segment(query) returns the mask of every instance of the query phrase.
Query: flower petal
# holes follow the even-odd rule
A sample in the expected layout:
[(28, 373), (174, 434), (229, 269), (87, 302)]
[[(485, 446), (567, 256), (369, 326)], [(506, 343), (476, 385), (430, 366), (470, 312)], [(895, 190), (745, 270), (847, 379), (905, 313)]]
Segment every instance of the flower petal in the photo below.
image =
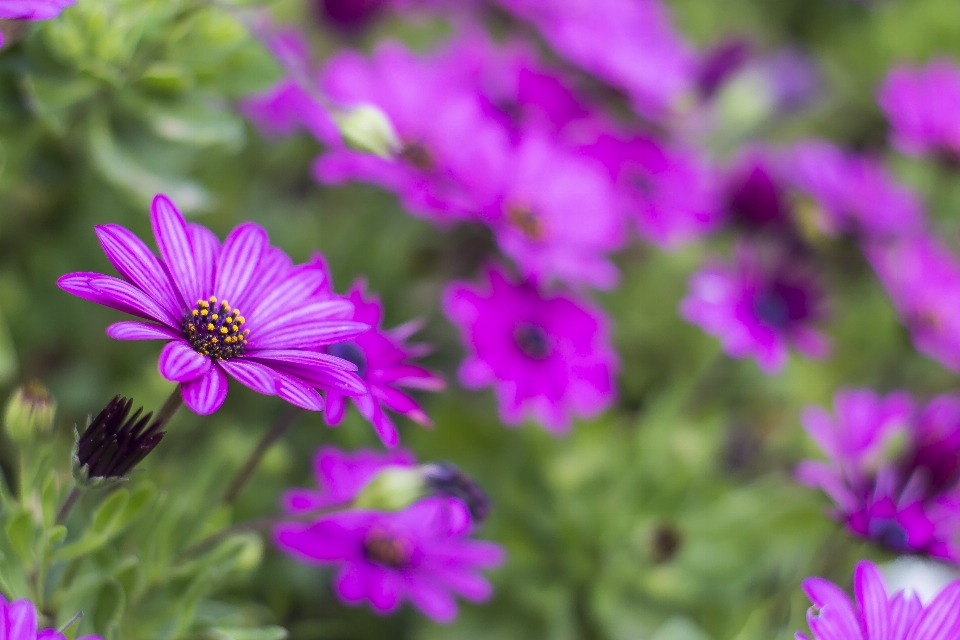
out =
[(324, 321), (313, 321), (308, 318), (304, 318), (300, 321), (286, 326), (277, 326), (268, 332), (260, 331), (256, 333), (251, 332), (249, 343), (249, 348), (262, 349), (274, 348), (278, 349), (293, 348), (312, 349), (350, 339), (369, 330), (369, 325), (346, 320)]
[(159, 193), (153, 200), (151, 211), (151, 224), (161, 254), (186, 310), (192, 308), (203, 295), (193, 248), (191, 244), (186, 222), (181, 213), (167, 196)]
[(871, 562), (861, 561), (855, 571), (855, 594), (860, 610), (867, 638), (887, 638), (890, 626), (890, 612), (886, 590), (881, 575), (875, 566)]
[(333, 368), (348, 371), (358, 371), (357, 365), (347, 360), (327, 354), (310, 351), (291, 349), (259, 349), (247, 351), (246, 357), (264, 361), (276, 361), (282, 363), (290, 363), (308, 367)]
[(182, 383), (182, 397), (188, 408), (200, 415), (208, 415), (214, 413), (223, 403), (228, 393), (228, 380), (226, 375), (218, 364), (213, 364), (205, 375), (189, 382)]
[(455, 601), (446, 591), (418, 577), (409, 577), (407, 586), (409, 598), (426, 616), (439, 623), (448, 623), (453, 621), (457, 614), (457, 606)]
[(170, 317), (163, 307), (144, 292), (133, 285), (114, 277), (90, 272), (77, 272), (64, 275), (58, 279), (57, 284), (63, 290), (82, 298), (132, 315), (159, 322), (172, 327), (177, 325), (176, 320)]
[(263, 228), (253, 223), (244, 223), (233, 230), (225, 240), (218, 259), (215, 288), (218, 296), (223, 300), (227, 300), (235, 307), (242, 309), (248, 298), (247, 293), (257, 271), (260, 262), (269, 245), (267, 233)]
[(955, 640), (960, 632), (960, 582), (954, 582), (943, 590), (928, 606), (917, 622), (908, 637), (917, 640)]
[(278, 390), (279, 397), (294, 405), (307, 410), (314, 411), (322, 411), (324, 407), (323, 398), (317, 391), (303, 381), (299, 380), (293, 376), (281, 374)]
[(346, 320), (351, 316), (354, 308), (351, 302), (345, 299), (339, 298), (329, 300), (313, 302), (304, 306), (294, 305), (283, 308), (283, 312), (265, 318), (259, 315), (250, 314), (252, 322), (257, 323), (251, 327), (251, 333), (256, 332), (264, 335), (283, 327), (298, 324)]
[(196, 263), (197, 275), (200, 286), (198, 300), (208, 298), (212, 295), (216, 295), (214, 288), (216, 279), (216, 265), (220, 250), (220, 241), (214, 233), (202, 225), (192, 223), (188, 225), (188, 232)]
[(98, 238), (107, 257), (119, 273), (142, 290), (149, 292), (172, 317), (182, 316), (184, 310), (179, 297), (161, 263), (140, 238), (124, 227), (114, 224), (109, 224), (95, 227)]
[(325, 397), (326, 408), (325, 419), (328, 426), (338, 426), (344, 417), (346, 406), (346, 401), (345, 396), (334, 391), (327, 391)]
[(242, 384), (259, 393), (271, 396), (277, 395), (277, 389), (279, 382), (279, 376), (273, 369), (258, 363), (241, 358), (228, 359), (219, 363), (229, 375), (233, 377)]
[(135, 321), (123, 321), (112, 324), (108, 327), (105, 333), (110, 337), (119, 340), (156, 340), (160, 339), (165, 340), (182, 338), (182, 334), (175, 330), (164, 326)]
[(37, 633), (37, 616), (34, 604), (30, 600), (22, 599), (10, 603), (6, 608), (7, 638), (19, 640), (21, 638), (34, 638)]
[[(295, 267), (279, 282), (262, 296), (250, 310), (244, 309), (244, 313), (251, 318), (255, 318), (266, 326), (271, 318), (310, 298), (323, 282), (324, 274), (322, 270), (314, 265), (306, 264)], [(353, 307), (347, 302), (349, 310), (344, 318), (350, 317)]]
[(158, 365), (160, 372), (166, 379), (176, 382), (186, 382), (194, 380), (202, 376), (208, 372), (212, 364), (211, 357), (196, 352), (185, 340), (178, 340), (167, 343), (161, 352)]

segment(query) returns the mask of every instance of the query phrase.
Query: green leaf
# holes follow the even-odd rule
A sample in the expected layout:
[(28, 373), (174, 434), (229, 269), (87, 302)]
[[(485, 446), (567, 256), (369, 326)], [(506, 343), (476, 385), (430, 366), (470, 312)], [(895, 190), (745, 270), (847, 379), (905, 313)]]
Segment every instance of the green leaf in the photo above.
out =
[(104, 582), (99, 592), (93, 618), (93, 623), (96, 630), (104, 634), (111, 624), (118, 624), (126, 608), (126, 596), (123, 587), (119, 581), (112, 579)]
[(143, 110), (152, 129), (159, 137), (175, 142), (200, 147), (204, 146), (221, 145), (233, 150), (241, 149), (245, 141), (245, 131), (241, 120), (234, 114), (198, 100), (169, 104), (147, 104)]
[(32, 558), (32, 549), (34, 530), (34, 522), (31, 513), (25, 509), (21, 508), (11, 517), (6, 526), (6, 533), (9, 541), (14, 550), (24, 561), (29, 562)]
[(98, 508), (93, 517), (90, 527), (90, 531), (94, 533), (99, 533), (108, 535), (117, 525), (122, 512), (127, 505), (130, 498), (130, 492), (125, 489), (118, 489), (108, 496)]
[(144, 513), (146, 509), (153, 501), (156, 494), (155, 486), (151, 483), (147, 482), (143, 482), (133, 489), (129, 499), (115, 523), (115, 527), (116, 531), (120, 531), (131, 524)]
[(67, 528), (63, 525), (55, 525), (47, 530), (47, 540), (50, 545), (54, 545), (58, 544), (64, 540), (68, 532)]
[(60, 495), (58, 478), (55, 470), (51, 469), (42, 486), (41, 493), (41, 504), (44, 524), (48, 526), (52, 525), (59, 506), (59, 497)]
[(233, 628), (220, 627), (209, 630), (208, 636), (216, 640), (283, 640), (289, 637), (289, 633), (285, 628), (278, 626), (270, 626), (255, 629)]

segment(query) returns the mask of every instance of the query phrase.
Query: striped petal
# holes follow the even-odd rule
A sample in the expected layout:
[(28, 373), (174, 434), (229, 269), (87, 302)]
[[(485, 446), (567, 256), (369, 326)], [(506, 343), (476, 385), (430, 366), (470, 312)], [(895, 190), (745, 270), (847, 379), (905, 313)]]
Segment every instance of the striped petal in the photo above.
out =
[(107, 328), (106, 333), (109, 337), (119, 340), (165, 340), (183, 338), (181, 333), (165, 326), (156, 325), (151, 323), (147, 323), (134, 321), (123, 321), (112, 324)]
[(290, 375), (281, 374), (280, 382), (278, 386), (278, 394), (281, 398), (294, 405), (310, 411), (322, 411), (324, 407), (323, 398), (317, 391), (307, 384)]
[(368, 325), (351, 321), (312, 321), (305, 319), (303, 321), (285, 326), (277, 327), (268, 332), (262, 330), (255, 334), (251, 332), (250, 348), (265, 349), (271, 348), (280, 349), (296, 348), (307, 349), (317, 348), (350, 339), (369, 330)]
[(220, 298), (228, 301), (235, 307), (243, 309), (245, 302), (249, 299), (247, 293), (257, 271), (260, 262), (269, 245), (267, 233), (258, 225), (251, 223), (245, 223), (233, 230), (225, 240), (218, 259), (215, 290)]
[(287, 272), (294, 268), (292, 260), (283, 250), (271, 246), (265, 253), (261, 261), (255, 280), (249, 284), (245, 303), (250, 306), (258, 306), (260, 300), (271, 291), (276, 284), (281, 281)]
[(248, 358), (269, 362), (288, 363), (306, 367), (333, 368), (348, 371), (358, 371), (357, 365), (347, 360), (328, 354), (310, 351), (290, 349), (263, 349), (261, 350), (250, 350), (244, 355)]
[(185, 219), (173, 203), (164, 194), (158, 194), (153, 201), (151, 209), (151, 221), (155, 237), (161, 254), (186, 310), (192, 308), (203, 294), (198, 275), (198, 270)]
[(912, 640), (956, 640), (960, 635), (960, 582), (954, 582), (943, 590), (928, 606), (917, 622), (912, 632), (908, 637)]
[(871, 562), (859, 562), (855, 572), (855, 592), (867, 638), (887, 639), (891, 623), (888, 599), (881, 575), (875, 566)]
[(181, 389), (184, 402), (192, 411), (200, 415), (210, 415), (219, 409), (226, 398), (228, 390), (228, 379), (221, 367), (217, 364), (213, 364), (209, 369), (206, 374), (194, 380), (182, 384)]
[(216, 295), (214, 289), (217, 260), (220, 252), (220, 242), (214, 233), (202, 225), (192, 223), (188, 225), (188, 233), (193, 250), (196, 263), (197, 275), (200, 286), (198, 300), (208, 298), (212, 295)]
[(242, 384), (259, 393), (271, 396), (277, 395), (279, 377), (274, 370), (264, 365), (241, 358), (236, 358), (220, 362), (220, 366), (231, 376)]
[(196, 352), (184, 339), (167, 343), (161, 352), (158, 365), (160, 372), (166, 379), (176, 382), (188, 382), (196, 379), (206, 374), (211, 368), (211, 358)]
[(248, 317), (255, 318), (264, 325), (268, 324), (272, 318), (288, 310), (293, 306), (309, 299), (318, 286), (323, 280), (323, 272), (315, 266), (307, 264), (295, 267), (275, 286), (262, 297), (250, 310), (244, 309)]
[(176, 317), (182, 315), (184, 311), (179, 297), (159, 260), (135, 234), (120, 225), (108, 224), (94, 228), (107, 257), (120, 274), (141, 289), (150, 293), (170, 315)]
[(345, 299), (334, 299), (330, 300), (320, 301), (301, 306), (296, 304), (282, 307), (283, 311), (265, 318), (258, 315), (252, 319), (256, 324), (254, 326), (259, 334), (266, 334), (278, 328), (299, 324), (320, 322), (334, 320), (346, 320), (351, 318), (354, 308), (351, 302)]
[(88, 272), (78, 272), (61, 276), (57, 282), (58, 286), (65, 291), (81, 298), (143, 318), (157, 321), (172, 327), (178, 324), (159, 304), (143, 291), (125, 281), (106, 275)]

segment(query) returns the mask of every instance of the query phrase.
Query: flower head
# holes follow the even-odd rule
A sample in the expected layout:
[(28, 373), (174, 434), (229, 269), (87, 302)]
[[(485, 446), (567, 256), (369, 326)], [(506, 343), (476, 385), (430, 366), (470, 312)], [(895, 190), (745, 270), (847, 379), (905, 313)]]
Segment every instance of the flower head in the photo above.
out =
[[(0, 631), (4, 640), (67, 640), (63, 634), (54, 629), (38, 630), (37, 610), (31, 601), (24, 599), (9, 602), (0, 594)], [(101, 636), (87, 635), (76, 640), (103, 640)]]
[(126, 321), (110, 325), (106, 334), (120, 340), (167, 340), (159, 359), (159, 371), (167, 379), (181, 384), (184, 403), (192, 410), (203, 415), (215, 412), (227, 397), (227, 374), (259, 393), (278, 396), (297, 406), (317, 412), (324, 406), (317, 389), (332, 389), (344, 394), (362, 394), (366, 390), (354, 372), (355, 364), (320, 352), (325, 346), (354, 337), (369, 327), (349, 319), (354, 310), (348, 301), (329, 299), (322, 287), (324, 274), (311, 264), (295, 267), (283, 251), (270, 246), (265, 230), (249, 222), (238, 227), (221, 243), (212, 232), (197, 224), (188, 224), (169, 198), (159, 194), (153, 201), (151, 219), (161, 258), (157, 258), (136, 235), (118, 225), (99, 226), (96, 230), (105, 253), (122, 278), (87, 272), (66, 274), (57, 281), (61, 289), (80, 297), (136, 316), (148, 322)]
[(960, 287), (960, 262), (933, 236), (919, 235), (888, 243), (870, 243), (865, 248), (865, 253), (886, 289), (902, 321), (910, 331), (915, 347), (922, 353), (936, 360), (952, 371), (960, 371), (960, 305), (956, 305), (956, 295)]
[(891, 237), (916, 234), (922, 230), (925, 222), (922, 205), (916, 194), (898, 183), (891, 177), (879, 159), (847, 153), (829, 142), (818, 140), (810, 140), (796, 144), (785, 156), (782, 174), (796, 190), (812, 198), (819, 207), (819, 227), (826, 234), (848, 233), (868, 238)]
[(319, 564), (331, 564), (337, 567), (335, 582), (337, 593), (349, 605), (368, 601), (376, 613), (393, 613), (405, 598), (436, 622), (450, 622), (456, 617), (457, 607), (453, 594), (478, 602), (488, 599), (492, 592), (490, 585), (479, 573), (479, 569), (498, 566), (505, 556), (499, 546), (488, 542), (470, 539), (471, 519), (466, 507), (458, 501), (441, 498), (426, 498), (399, 512), (351, 510), (324, 517), (312, 524), (283, 524), (275, 530), (275, 540), (280, 549), (305, 562)]
[(494, 230), (503, 251), (516, 261), (521, 272), (530, 279), (544, 284), (554, 279), (573, 284), (582, 283), (601, 288), (609, 288), (615, 285), (620, 274), (605, 255), (623, 242), (623, 223), (615, 193), (607, 176), (595, 166), (540, 135), (529, 135), (516, 149), (511, 164), (512, 170), (498, 190), (500, 195), (483, 211), (482, 217)]
[(545, 297), (531, 283), (513, 284), (501, 270), (491, 269), (488, 273), (489, 285), (482, 290), (461, 282), (453, 283), (444, 295), (444, 312), (459, 327), (469, 353), (459, 372), (461, 382), (468, 388), (494, 387), (502, 420), (509, 425), (517, 425), (528, 415), (554, 431), (560, 432), (569, 427), (571, 415), (589, 417), (597, 414), (613, 401), (615, 394), (614, 375), (617, 365), (616, 355), (609, 343), (607, 320), (601, 312), (563, 294)]
[[(76, 0), (6, 0), (0, 4), (0, 19), (40, 21), (55, 18), (66, 8), (75, 4)], [(0, 47), (3, 43), (3, 35), (0, 31)]]
[[(368, 330), (348, 341), (330, 345), (325, 351), (332, 356), (353, 363), (356, 367), (356, 374), (366, 389), (366, 393), (351, 399), (363, 417), (371, 423), (383, 443), (389, 447), (397, 446), (399, 439), (398, 432), (386, 409), (400, 414), (424, 426), (431, 426), (431, 421), (415, 400), (400, 389), (404, 388), (432, 391), (442, 390), (445, 385), (443, 379), (436, 374), (413, 363), (414, 358), (429, 352), (429, 346), (421, 344), (411, 345), (406, 342), (420, 327), (421, 323), (415, 320), (390, 330), (382, 329), (383, 307), (378, 297), (367, 295), (365, 282), (357, 281), (344, 298), (351, 303), (353, 311), (350, 319), (368, 326)], [(326, 392), (326, 422), (332, 426), (340, 423), (346, 411), (346, 394), (331, 389)], [(328, 274), (327, 267), (321, 255), (314, 259), (313, 264)], [(332, 290), (332, 280), (327, 276), (324, 281), (330, 297), (336, 297)]]
[(77, 433), (73, 458), (74, 476), (78, 483), (83, 485), (125, 480), (130, 471), (156, 447), (165, 435), (160, 420), (152, 420), (152, 412), (140, 417), (144, 409), (140, 408), (131, 416), (132, 400), (116, 396), (88, 425), (83, 434)]
[(314, 176), (325, 184), (337, 184), (351, 180), (372, 182), (396, 193), (410, 212), (440, 221), (473, 216), (493, 195), (484, 191), (489, 188), (491, 175), (499, 176), (508, 145), (506, 134), (499, 125), (485, 114), (476, 95), (451, 82), (443, 65), (434, 57), (419, 57), (398, 44), (389, 43), (380, 46), (369, 58), (359, 53), (347, 51), (340, 52), (328, 61), (322, 76), (322, 89), (331, 100), (347, 109), (366, 104), (375, 105), (389, 118), (399, 138), (399, 151), (395, 158), (387, 159), (360, 153), (335, 145), (314, 164)]
[(46, 436), (53, 429), (57, 406), (57, 402), (46, 387), (36, 380), (27, 383), (15, 389), (7, 403), (4, 411), (3, 422), (10, 437), (16, 442), (25, 442), (33, 438)]
[(785, 365), (789, 346), (793, 346), (808, 357), (824, 357), (828, 351), (827, 341), (814, 327), (824, 316), (821, 292), (815, 280), (804, 267), (772, 248), (739, 245), (734, 265), (719, 263), (703, 269), (692, 276), (688, 295), (681, 303), (681, 315), (707, 332), (720, 338), (726, 353), (735, 358), (755, 357), (761, 369), (769, 373), (777, 372)]
[(937, 152), (956, 157), (960, 154), (960, 70), (955, 63), (945, 59), (931, 61), (926, 67), (915, 69), (900, 65), (891, 71), (879, 92), (878, 101), (892, 127), (892, 143), (902, 152), (913, 155), (923, 155)]
[(841, 390), (835, 397), (835, 419), (818, 406), (805, 409), (802, 418), (803, 426), (827, 456), (828, 462), (809, 460), (798, 465), (797, 478), (805, 484), (821, 488), (837, 503), (832, 515), (859, 536), (873, 540), (899, 553), (922, 553), (960, 563), (960, 483), (960, 399), (950, 396), (936, 397), (919, 413), (907, 393), (895, 392), (883, 398), (871, 390)]
[[(814, 640), (943, 640), (960, 636), (960, 580), (945, 587), (929, 604), (924, 605), (916, 595), (903, 592), (888, 595), (882, 576), (876, 566), (867, 561), (861, 561), (856, 568), (854, 576), (855, 603), (837, 586), (823, 578), (811, 577), (803, 581), (803, 588), (813, 606), (808, 610), (807, 619)], [(797, 640), (810, 640), (806, 634), (797, 632)]]

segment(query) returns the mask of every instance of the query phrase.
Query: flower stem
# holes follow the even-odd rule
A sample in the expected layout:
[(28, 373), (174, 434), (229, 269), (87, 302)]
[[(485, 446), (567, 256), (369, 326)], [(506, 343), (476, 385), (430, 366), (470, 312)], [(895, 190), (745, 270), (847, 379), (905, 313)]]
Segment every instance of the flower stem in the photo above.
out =
[(279, 417), (254, 450), (243, 466), (234, 477), (223, 499), (226, 504), (232, 504), (248, 481), (249, 481), (259, 464), (270, 448), (288, 432), (302, 411), (299, 407), (291, 406)]
[(156, 415), (156, 420), (165, 425), (171, 420), (183, 403), (181, 385), (177, 384), (173, 391)]
[(56, 524), (63, 524), (66, 520), (72, 510), (82, 496), (83, 490), (76, 485), (74, 485), (59, 508), (55, 520)]

